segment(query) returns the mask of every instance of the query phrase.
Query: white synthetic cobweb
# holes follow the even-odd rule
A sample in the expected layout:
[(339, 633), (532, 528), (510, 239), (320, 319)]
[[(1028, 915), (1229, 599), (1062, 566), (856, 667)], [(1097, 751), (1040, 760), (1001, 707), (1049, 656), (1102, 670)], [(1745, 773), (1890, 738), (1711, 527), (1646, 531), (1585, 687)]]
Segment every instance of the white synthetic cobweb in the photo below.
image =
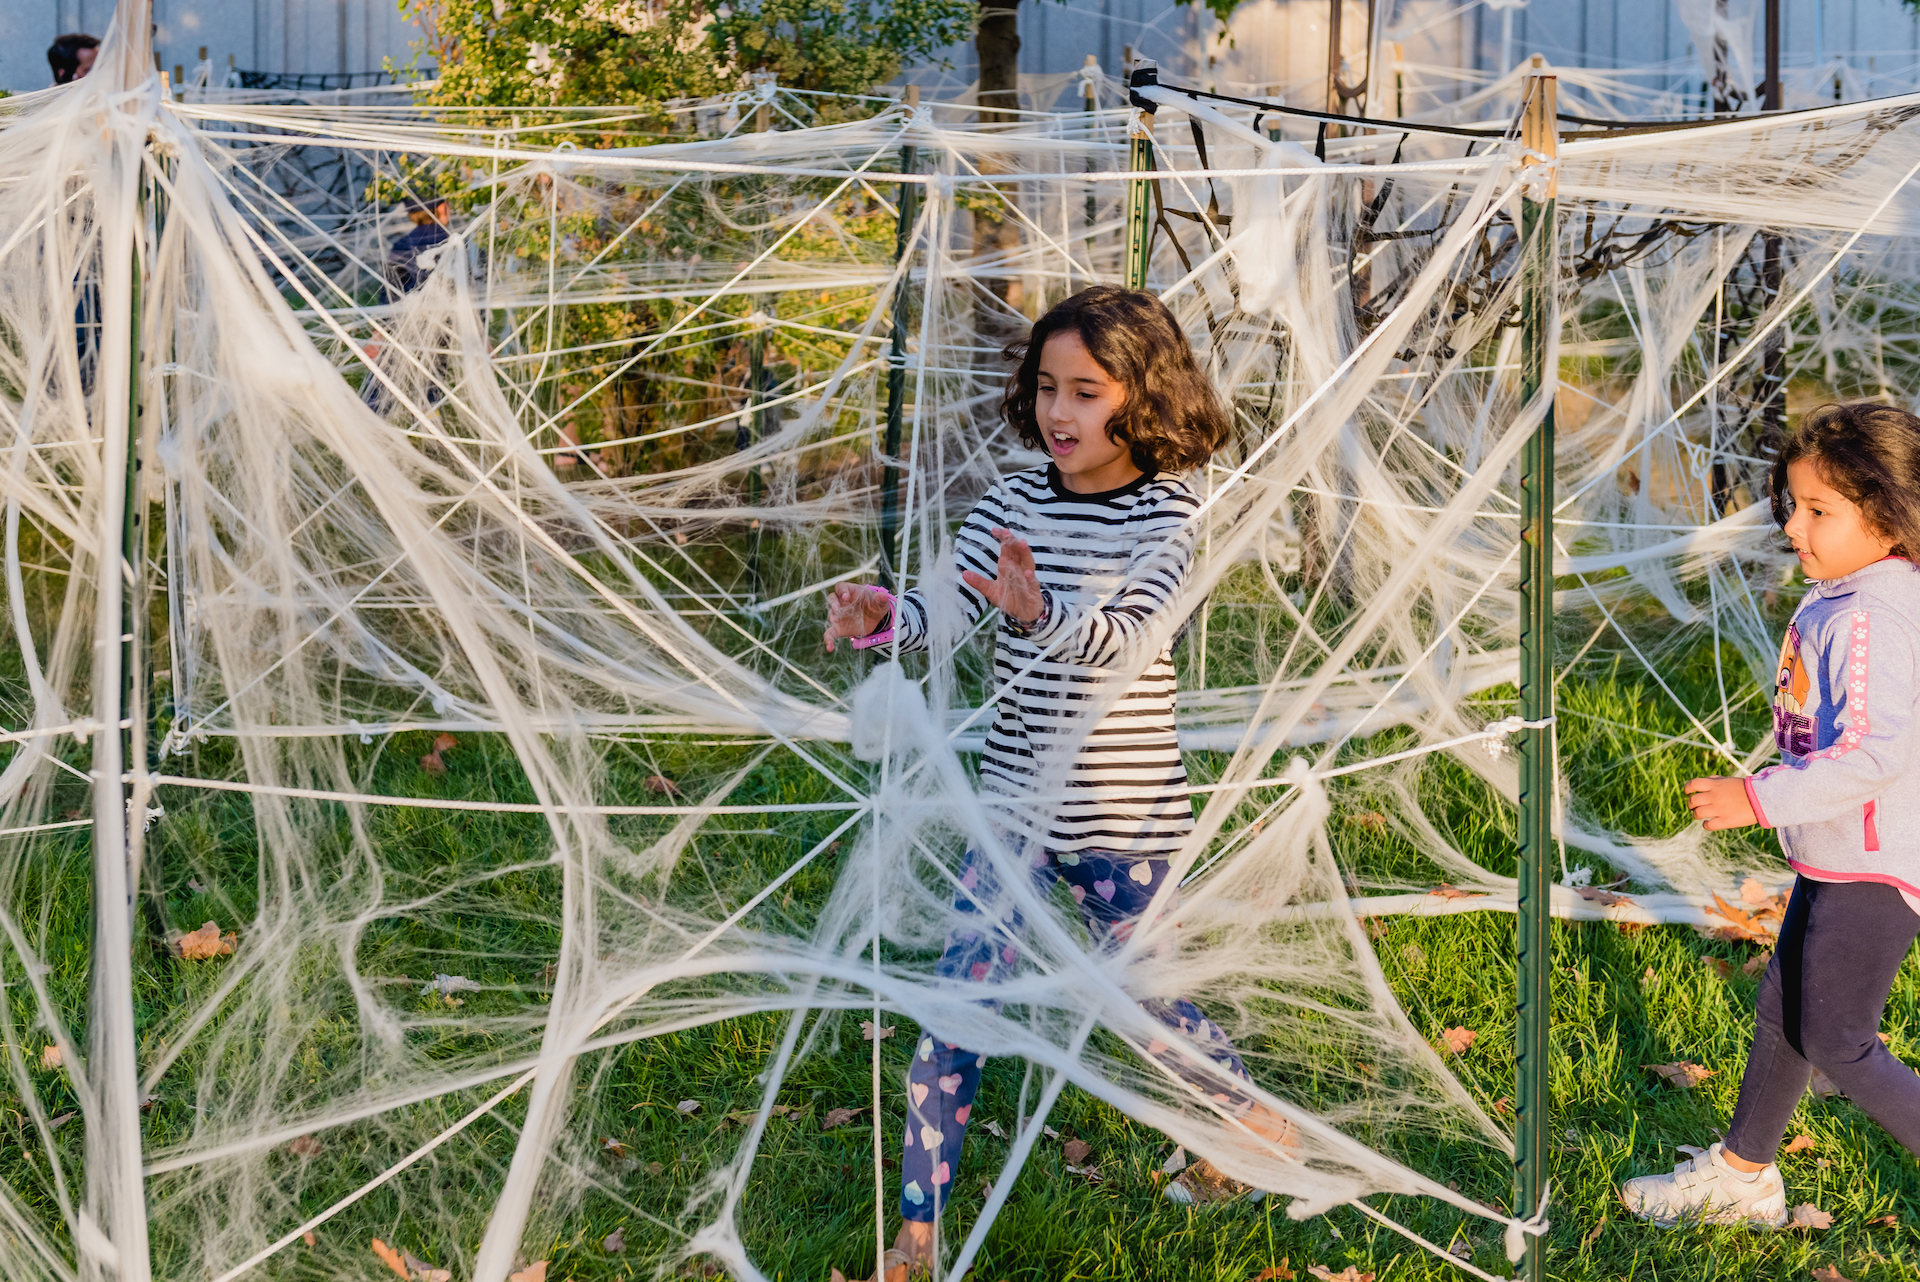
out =
[[(1165, 204), (1226, 217), (1161, 235), (1152, 273), (1234, 406), (1238, 435), (1202, 473), (1201, 560), (1155, 640), (1178, 639), (1201, 822), (1158, 900), (1122, 947), (1102, 952), (1026, 882), (1010, 840), (1049, 799), (993, 810), (973, 793), (964, 755), (994, 697), (978, 645), (946, 608), (929, 658), (821, 661), (819, 588), (879, 566), (887, 357), (897, 291), (906, 339), (901, 564), (940, 601), (953, 526), (994, 476), (1031, 462), (994, 420), (1002, 344), (1044, 303), (1118, 272), (1126, 113), (1113, 109), (983, 129), (939, 104), (836, 126), (592, 151), (498, 139), (452, 112), (327, 113), (261, 102), (165, 101), (122, 22), (89, 79), (0, 107), (0, 373), (9, 615), (20, 657), (13, 754), (0, 778), (6, 1063), (37, 1157), (0, 1196), (0, 1265), (9, 1277), (238, 1277), (261, 1265), (370, 1276), (361, 1238), (398, 1225), (458, 1276), (496, 1282), (554, 1241), (586, 1199), (609, 1199), (661, 1233), (661, 1265), (700, 1252), (753, 1279), (772, 1252), (753, 1202), (779, 1176), (756, 1163), (808, 1062), (835, 1054), (838, 1011), (871, 1011), (1036, 1070), (1005, 1165), (946, 1270), (964, 1274), (1061, 1090), (1072, 1084), (1308, 1214), (1387, 1192), (1522, 1226), (1390, 1155), (1410, 1135), (1508, 1148), (1508, 1138), (1406, 1017), (1374, 958), (1360, 914), (1442, 902), (1416, 893), (1442, 878), (1510, 907), (1513, 883), (1458, 847), (1421, 782), (1439, 755), (1509, 800), (1517, 782), (1490, 687), (1515, 677), (1516, 456), (1558, 390), (1564, 647), (1598, 639), (1672, 697), (1686, 744), (1750, 766), (1760, 746), (1733, 733), (1769, 665), (1783, 564), (1763, 515), (1764, 425), (1750, 392), (1774, 332), (1795, 375), (1906, 399), (1919, 145), (1906, 101), (1666, 134), (1568, 142), (1561, 167), (1558, 387), (1522, 403), (1515, 329), (1519, 149), (1428, 134), (1331, 139), (1327, 162), (1252, 132), (1249, 112), (1208, 114), (1210, 176), (1167, 104), (1159, 133)], [(753, 1048), (739, 1141), (690, 1199), (637, 1188), (606, 1154), (642, 1046), (757, 1016), (781, 1030)], [(463, 213), (424, 286), (387, 302), (375, 284), (392, 226), (360, 197), (281, 182), (300, 147), (361, 156), (379, 182), (449, 181)], [(1563, 775), (1562, 839), (1635, 882), (1642, 916), (1687, 921), (1752, 868), (1694, 832), (1650, 840), (1604, 831)], [(984, 988), (933, 977), (966, 845), (994, 863), (1022, 913), (1023, 970)], [(253, 886), (201, 887), (239, 937), (230, 959), (128, 967), (135, 930), (250, 844)], [(1292, 1145), (1263, 1142), (1208, 1097), (1220, 1072), (1137, 1003), (1191, 996), (1242, 1048), (1265, 1106), (1295, 1123)], [(1373, 868), (1335, 859), (1329, 781), (1359, 775), (1410, 859)], [(1722, 670), (1714, 703), (1689, 707), (1661, 670), (1709, 637)], [(898, 149), (917, 147), (921, 210), (894, 262)], [(453, 734), (448, 784), (397, 759), (413, 731)], [(1758, 291), (1763, 222), (1781, 238), (1779, 291)], [(52, 1132), (60, 1100), (81, 1114), (80, 1165)], [(88, 892), (102, 910), (90, 960), (71, 946)], [(119, 678), (122, 591), (133, 598), (127, 702)], [(899, 1112), (875, 1039), (871, 1107)], [(1158, 1039), (1191, 1059), (1184, 1077), (1142, 1049)], [(36, 1043), (59, 1047), (66, 1078), (44, 1072)], [(72, 867), (90, 827), (94, 871)]]

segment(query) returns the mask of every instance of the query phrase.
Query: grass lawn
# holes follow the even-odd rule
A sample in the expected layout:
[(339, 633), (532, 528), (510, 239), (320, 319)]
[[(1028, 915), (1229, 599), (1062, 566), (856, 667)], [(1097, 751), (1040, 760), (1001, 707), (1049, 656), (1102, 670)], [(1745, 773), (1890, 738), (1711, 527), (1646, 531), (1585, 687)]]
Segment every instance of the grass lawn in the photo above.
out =
[[(1625, 1218), (1613, 1196), (1618, 1179), (1670, 1166), (1678, 1143), (1708, 1144), (1732, 1113), (1757, 981), (1741, 970), (1758, 949), (1704, 938), (1690, 929), (1560, 924), (1554, 930), (1553, 1081), (1556, 1191), (1549, 1274), (1561, 1279), (1801, 1278), (1826, 1265), (1855, 1280), (1920, 1273), (1920, 1183), (1913, 1161), (1847, 1100), (1807, 1098), (1793, 1126), (1816, 1143), (1782, 1160), (1792, 1198), (1832, 1213), (1832, 1228), (1757, 1235), (1727, 1229), (1660, 1232)], [(976, 1279), (1236, 1281), (1350, 1267), (1379, 1281), (1462, 1276), (1347, 1208), (1298, 1224), (1273, 1200), (1194, 1210), (1165, 1202), (1153, 1174), (1171, 1151), (1163, 1137), (1071, 1089), (988, 1238)], [(370, 810), (368, 835), (385, 877), (352, 958), (404, 1021), (410, 1051), (424, 1058), (509, 1059), (537, 1041), (557, 940), (558, 873), (542, 865), (548, 835), (534, 817), (403, 808)], [(784, 1017), (752, 1014), (589, 1055), (562, 1154), (574, 1193), (537, 1203), (527, 1255), (551, 1260), (547, 1278), (648, 1278), (700, 1221), (703, 1178), (731, 1153), (782, 1032)], [(872, 1267), (871, 1118), (828, 1128), (829, 1112), (867, 1104), (870, 1050), (853, 1015), (825, 1017), (820, 1039), (788, 1076), (740, 1213), (748, 1249), (771, 1278), (824, 1280), (833, 1265), (862, 1276)], [(186, 963), (151, 945), (136, 956), (143, 1061), (151, 1062), (245, 953), (247, 924), (274, 905), (275, 887), (259, 874), (251, 811), (245, 797), (170, 789), (154, 839), (148, 924), (155, 937), (211, 921), (243, 932), (240, 957)], [(367, 1246), (376, 1236), (465, 1278), (525, 1105), (519, 1097), (263, 1266), (256, 1277), (391, 1277)], [(1686, 718), (1634, 667), (1591, 655), (1562, 687), (1562, 749), (1584, 814), (1629, 833), (1664, 836), (1682, 827), (1681, 781), (1713, 769), (1703, 750), (1666, 746), (1643, 731), (1684, 735)], [(1512, 917), (1495, 913), (1386, 921), (1375, 946), (1415, 1025), (1432, 1040), (1456, 1024), (1480, 1034), (1455, 1070), (1490, 1110), (1512, 1093)], [(316, 1133), (311, 1148), (276, 1152), (287, 1229), (360, 1185), (480, 1101), (497, 1083)], [(691, 843), (661, 898), (691, 913), (723, 916), (831, 831), (835, 817), (803, 812), (712, 820)], [(83, 1033), (88, 934), (87, 848), (83, 829), (50, 841), (8, 896), (44, 952), (55, 1005), (75, 1035)], [(445, 778), (421, 770), (430, 734), (345, 746), (354, 774), (378, 793), (527, 800), (505, 745), (472, 735), (448, 752)], [(145, 1122), (149, 1152), (179, 1141), (263, 1069), (202, 1033), (160, 1083)], [(1431, 757), (1412, 776), (1427, 813), (1460, 849), (1498, 873), (1512, 870), (1512, 816), (1461, 766)], [(279, 1099), (340, 1099), (363, 1071), (351, 1008), (335, 978), (320, 978), (298, 1062), (274, 1066)], [(1362, 881), (1431, 886), (1441, 876), (1377, 822), (1379, 787), (1363, 773), (1338, 782), (1331, 840)], [(747, 765), (756, 748), (687, 744), (609, 745), (606, 795), (645, 802), (650, 775), (682, 780), (690, 793)], [(81, 1123), (39, 1135), (17, 1125), (0, 1143), (0, 1173), (49, 1224), (60, 1224), (58, 1183), (80, 1186)], [(988, 1066), (949, 1228), (964, 1233), (1007, 1146), (984, 1123), (1011, 1127), (1025, 1068), (1002, 1059)], [(1490, 1204), (1511, 1196), (1507, 1162), (1477, 1142), (1424, 1135), (1387, 1138), (1403, 1160)], [(187, 1173), (153, 1179), (155, 1270), (165, 1278), (199, 1275), (192, 1254), (206, 1211)], [(1411, 1198), (1378, 1198), (1378, 1207), (1494, 1273), (1508, 1273), (1498, 1229)], [(772, 934), (808, 932), (846, 853), (830, 849), (746, 919)], [(820, 776), (774, 751), (753, 763), (730, 801), (787, 804), (835, 798)], [(8, 1007), (35, 1092), (54, 1116), (77, 1103), (64, 1070), (40, 1064), (33, 1004), (15, 982)], [(1909, 965), (1897, 984), (1886, 1024), (1895, 1053), (1920, 1063), (1920, 971)], [(1667, 674), (1679, 693), (1707, 704), (1712, 656), (1695, 646)], [(1693, 1059), (1716, 1074), (1690, 1093), (1665, 1084), (1645, 1065)], [(909, 1027), (881, 1043), (889, 1078), (899, 1081), (915, 1040)], [(666, 833), (660, 819), (615, 820), (619, 838), (640, 847)], [(433, 974), (460, 974), (481, 986), (457, 999), (421, 990)], [(1088, 1143), (1099, 1180), (1066, 1171), (1065, 1142)], [(202, 748), (194, 769), (217, 777), (237, 769), (217, 743)], [(54, 811), (85, 807), (85, 784), (70, 778), (57, 786)], [(1348, 748), (1355, 759), (1406, 745), (1403, 731)], [(1760, 733), (1757, 700), (1734, 718), (1742, 742)], [(897, 1100), (882, 1117), (890, 1163), (902, 1119)], [(1205, 779), (1219, 761), (1196, 754), (1192, 773)]]

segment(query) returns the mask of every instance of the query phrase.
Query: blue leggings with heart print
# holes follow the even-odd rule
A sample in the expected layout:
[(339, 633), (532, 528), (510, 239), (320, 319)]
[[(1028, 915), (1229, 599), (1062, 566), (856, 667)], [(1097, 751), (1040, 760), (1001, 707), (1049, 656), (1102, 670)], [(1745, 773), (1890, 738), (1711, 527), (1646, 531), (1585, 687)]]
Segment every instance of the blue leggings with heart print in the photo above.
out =
[[(903, 1219), (930, 1223), (945, 1204), (958, 1172), (968, 1122), (985, 1058), (922, 1032), (909, 1071), (909, 1106), (901, 1164)], [(1168, 861), (1081, 851), (1076, 854), (1039, 854), (1031, 866), (1036, 888), (1044, 895), (1060, 880), (1068, 886), (1097, 945), (1124, 942), (1169, 872)], [(937, 968), (938, 976), (979, 982), (1005, 975), (1019, 960), (1014, 938), (1023, 921), (1016, 909), (1008, 907), (997, 913), (1006, 926), (953, 932)], [(1252, 1080), (1227, 1036), (1190, 1001), (1150, 999), (1141, 1006), (1162, 1023), (1207, 1048), (1211, 1059), (1243, 1080)], [(961, 869), (962, 894), (955, 899), (957, 913), (982, 916), (977, 900), (992, 906), (999, 897), (989, 863), (970, 850)], [(1239, 1112), (1251, 1102), (1219, 1094), (1217, 1082), (1205, 1087), (1216, 1099)], [(1155, 1044), (1148, 1051), (1184, 1077), (1181, 1061)]]

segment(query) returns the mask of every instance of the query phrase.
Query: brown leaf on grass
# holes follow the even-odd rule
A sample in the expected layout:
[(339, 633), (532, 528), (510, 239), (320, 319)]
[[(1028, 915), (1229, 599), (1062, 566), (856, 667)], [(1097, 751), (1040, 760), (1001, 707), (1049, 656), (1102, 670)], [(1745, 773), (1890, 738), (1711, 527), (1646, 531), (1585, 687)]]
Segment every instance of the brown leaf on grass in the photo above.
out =
[(449, 733), (442, 732), (432, 741), (431, 753), (437, 756), (446, 752), (457, 746), (459, 742), (457, 738)]
[(603, 1251), (608, 1254), (620, 1254), (625, 1250), (624, 1227), (617, 1229), (602, 1240), (601, 1245)]
[(529, 1265), (524, 1269), (510, 1274), (507, 1282), (545, 1282), (549, 1261), (542, 1260)]
[(690, 1115), (698, 1111), (703, 1106), (699, 1100), (688, 1099), (679, 1102), (675, 1107), (677, 1112), (683, 1115)]
[(188, 889), (195, 894), (201, 894), (206, 893), (207, 887), (198, 881), (196, 878), (190, 877), (186, 884)]
[(1701, 961), (1702, 965), (1719, 980), (1726, 981), (1731, 979), (1734, 969), (1731, 962), (1723, 958), (1708, 956), (1702, 956)]
[(206, 960), (219, 956), (233, 954), (237, 935), (230, 932), (223, 936), (215, 922), (208, 921), (199, 929), (179, 936), (174, 945), (175, 954), (186, 961)]
[(1093, 1147), (1083, 1140), (1075, 1139), (1066, 1142), (1063, 1148), (1063, 1155), (1067, 1162), (1075, 1165), (1084, 1164), (1091, 1153)]
[(1810, 1203), (1804, 1203), (1795, 1206), (1792, 1210), (1789, 1227), (1800, 1228), (1826, 1229), (1832, 1226), (1833, 1215)]
[(1335, 1273), (1325, 1266), (1315, 1265), (1308, 1269), (1309, 1274), (1326, 1282), (1373, 1282), (1375, 1274), (1371, 1272), (1361, 1273), (1355, 1266), (1350, 1265), (1340, 1272)]
[(1297, 1275), (1289, 1266), (1289, 1257), (1283, 1257), (1279, 1264), (1264, 1268), (1252, 1278), (1249, 1282), (1291, 1282)]
[(1811, 1136), (1803, 1133), (1793, 1136), (1781, 1151), (1788, 1154), (1811, 1149), (1817, 1147), (1817, 1141)]
[(664, 1172), (664, 1165), (656, 1160), (648, 1163), (643, 1169), (648, 1176), (658, 1176)]
[(861, 1024), (863, 1040), (867, 1041), (884, 1040), (891, 1037), (896, 1032), (896, 1026), (886, 1025), (879, 1026), (876, 1033), (876, 1024), (870, 1020), (862, 1020)]
[(1696, 1063), (1688, 1062), (1675, 1062), (1656, 1065), (1643, 1065), (1671, 1084), (1683, 1090), (1689, 1090), (1694, 1086), (1717, 1074)]
[(1852, 1281), (1841, 1274), (1836, 1267), (1829, 1265), (1815, 1267), (1812, 1273), (1813, 1282), (1850, 1282)]
[(1443, 1030), (1442, 1039), (1450, 1053), (1457, 1056), (1465, 1053), (1478, 1037), (1477, 1032), (1463, 1027), (1453, 1027)]
[(1599, 887), (1581, 886), (1573, 888), (1576, 894), (1585, 900), (1607, 906), (1622, 904), (1633, 905), (1634, 901), (1629, 897)]
[(673, 780), (662, 775), (655, 774), (649, 776), (644, 780), (643, 785), (648, 791), (663, 795), (674, 797), (679, 797), (683, 795), (681, 787)]
[(1743, 973), (1749, 977), (1763, 973), (1769, 964), (1773, 955), (1771, 950), (1766, 950), (1749, 959), (1741, 968)]
[(600, 1143), (602, 1154), (615, 1160), (626, 1160), (630, 1155), (630, 1148), (627, 1144), (610, 1137), (603, 1137)]
[(1750, 877), (1744, 880), (1740, 888), (1740, 896), (1743, 902), (1756, 907), (1768, 905), (1771, 899), (1764, 887), (1756, 878)]
[(374, 1238), (371, 1242), (372, 1250), (390, 1269), (404, 1279), (410, 1279), (406, 1264), (400, 1252), (395, 1250), (378, 1238)]
[(59, 1128), (78, 1115), (74, 1112), (68, 1112), (55, 1116), (49, 1120), (49, 1129), (54, 1130)]
[(1504, 1096), (1496, 1099), (1493, 1106), (1496, 1113), (1502, 1115), (1510, 1114), (1514, 1107), (1510, 1098)]
[(1607, 1222), (1607, 1216), (1604, 1213), (1589, 1232), (1582, 1237), (1580, 1245), (1582, 1250), (1593, 1245), (1600, 1236)]
[(987, 1131), (997, 1138), (1004, 1140), (1006, 1136), (1004, 1131), (997, 1120), (989, 1119), (982, 1124)]
[(835, 1108), (828, 1111), (822, 1119), (821, 1130), (830, 1130), (846, 1125), (857, 1119), (859, 1115), (865, 1111), (865, 1106), (850, 1108)]
[(403, 1250), (401, 1256), (412, 1278), (417, 1279), (421, 1282), (451, 1282), (451, 1270), (437, 1268)]
[(311, 1135), (302, 1135), (289, 1142), (287, 1146), (288, 1150), (296, 1156), (303, 1158), (312, 1158), (318, 1156), (322, 1150), (320, 1143)]
[(304, 1244), (310, 1248), (317, 1246), (317, 1239), (315, 1233), (311, 1230), (306, 1230), (302, 1236)]
[(1899, 1227), (1900, 1221), (1896, 1215), (1889, 1214), (1867, 1221), (1868, 1225), (1872, 1227)]
[(1714, 898), (1715, 908), (1708, 910), (1709, 917), (1717, 916), (1727, 923), (1723, 926), (1707, 928), (1707, 932), (1718, 938), (1771, 945), (1777, 937), (1779, 924), (1783, 916), (1783, 910), (1775, 908), (1770, 901), (1750, 912), (1737, 908), (1715, 893)]
[(1430, 895), (1450, 900), (1477, 897), (1485, 897), (1483, 893), (1467, 891), (1447, 883), (1442, 883), (1426, 893)]
[(423, 771), (433, 777), (444, 777), (447, 772), (444, 761), (439, 754), (431, 752), (420, 757), (420, 765)]
[(1387, 830), (1388, 822), (1385, 815), (1375, 810), (1347, 816), (1347, 824), (1376, 833), (1383, 833)]
[(40, 1069), (47, 1070), (59, 1068), (63, 1063), (63, 1050), (56, 1044), (50, 1044), (44, 1047), (39, 1058)]

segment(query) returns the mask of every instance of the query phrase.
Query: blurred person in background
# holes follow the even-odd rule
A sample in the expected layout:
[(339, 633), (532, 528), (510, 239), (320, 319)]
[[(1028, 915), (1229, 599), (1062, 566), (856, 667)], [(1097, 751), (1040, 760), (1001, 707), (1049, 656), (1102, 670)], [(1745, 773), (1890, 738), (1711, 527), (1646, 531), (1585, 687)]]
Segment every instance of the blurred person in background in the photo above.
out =
[(82, 33), (72, 33), (59, 36), (46, 51), (55, 85), (63, 85), (85, 77), (92, 69), (100, 42), (96, 37)]

